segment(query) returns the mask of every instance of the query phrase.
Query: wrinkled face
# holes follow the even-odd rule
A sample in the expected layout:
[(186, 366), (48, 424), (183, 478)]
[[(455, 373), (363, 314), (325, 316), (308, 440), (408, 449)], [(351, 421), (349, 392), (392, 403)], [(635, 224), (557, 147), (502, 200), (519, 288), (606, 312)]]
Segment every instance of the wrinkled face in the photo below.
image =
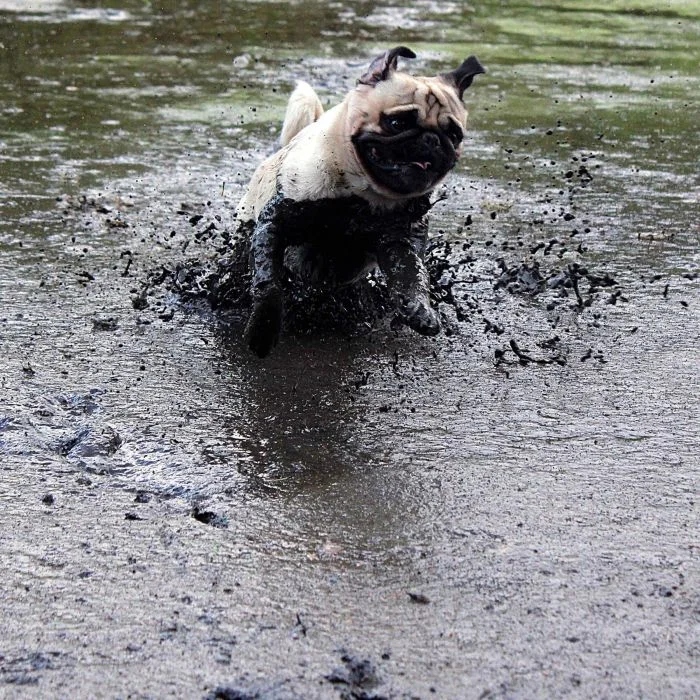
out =
[(441, 78), (415, 78), (399, 72), (374, 87), (359, 85), (351, 99), (350, 109), (352, 141), (358, 158), (374, 189), (384, 194), (397, 198), (417, 196), (431, 191), (455, 165), (459, 156), (466, 123), (466, 111), (454, 88)]

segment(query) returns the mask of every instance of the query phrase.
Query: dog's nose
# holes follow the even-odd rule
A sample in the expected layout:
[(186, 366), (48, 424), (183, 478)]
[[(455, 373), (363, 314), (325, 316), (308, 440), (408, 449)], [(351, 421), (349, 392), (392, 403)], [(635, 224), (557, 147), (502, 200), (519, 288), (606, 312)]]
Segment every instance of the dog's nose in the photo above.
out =
[(423, 137), (423, 141), (424, 145), (430, 149), (436, 149), (441, 146), (441, 142), (439, 136), (435, 133), (430, 131), (424, 133)]

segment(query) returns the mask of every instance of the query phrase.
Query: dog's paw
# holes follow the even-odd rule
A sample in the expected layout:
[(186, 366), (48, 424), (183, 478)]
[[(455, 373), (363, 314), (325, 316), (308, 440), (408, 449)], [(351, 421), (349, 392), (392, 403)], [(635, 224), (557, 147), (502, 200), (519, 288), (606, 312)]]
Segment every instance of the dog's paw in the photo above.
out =
[(282, 300), (280, 292), (270, 292), (255, 302), (244, 333), (245, 341), (252, 352), (260, 358), (266, 357), (277, 343), (280, 333), (282, 317)]
[(405, 304), (402, 310), (402, 316), (405, 323), (414, 330), (423, 335), (430, 336), (434, 336), (440, 333), (441, 325), (439, 315), (430, 305), (427, 300), (413, 300)]

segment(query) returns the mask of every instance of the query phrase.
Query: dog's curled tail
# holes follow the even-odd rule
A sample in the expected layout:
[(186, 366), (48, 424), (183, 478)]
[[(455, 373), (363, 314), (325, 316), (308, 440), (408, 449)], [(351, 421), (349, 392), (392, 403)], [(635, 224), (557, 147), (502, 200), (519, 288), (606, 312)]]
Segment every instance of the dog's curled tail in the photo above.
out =
[(296, 86), (289, 99), (280, 137), (280, 146), (285, 146), (303, 129), (317, 120), (323, 113), (323, 107), (316, 93), (310, 85), (303, 81), (298, 81)]

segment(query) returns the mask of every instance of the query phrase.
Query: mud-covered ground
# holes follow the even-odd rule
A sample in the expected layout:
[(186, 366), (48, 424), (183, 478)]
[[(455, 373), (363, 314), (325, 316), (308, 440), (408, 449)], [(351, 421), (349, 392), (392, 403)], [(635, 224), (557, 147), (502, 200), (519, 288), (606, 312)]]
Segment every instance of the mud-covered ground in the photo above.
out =
[[(699, 368), (697, 59), (700, 15), (690, 3), (571, 3), (504, 10), (500, 3), (458, 4), (182, 3), (160, 10), (143, 3), (0, 2), (0, 386), (0, 697), (259, 698), (690, 698), (700, 695), (700, 569), (698, 565)], [(274, 354), (262, 361), (248, 354), (239, 338), (246, 311), (225, 295), (212, 297), (235, 226), (232, 210), (255, 166), (274, 145), (286, 97), (295, 79), (310, 80), (330, 103), (350, 87), (370, 56), (394, 44), (408, 44), (420, 55), (412, 70), (436, 73), (475, 52), (490, 71), (468, 94), (472, 128), (463, 159), (432, 210), (430, 269), (446, 332), (427, 340), (397, 325), (383, 307), (381, 279), (335, 296), (306, 297), (288, 306), (286, 331)]]

